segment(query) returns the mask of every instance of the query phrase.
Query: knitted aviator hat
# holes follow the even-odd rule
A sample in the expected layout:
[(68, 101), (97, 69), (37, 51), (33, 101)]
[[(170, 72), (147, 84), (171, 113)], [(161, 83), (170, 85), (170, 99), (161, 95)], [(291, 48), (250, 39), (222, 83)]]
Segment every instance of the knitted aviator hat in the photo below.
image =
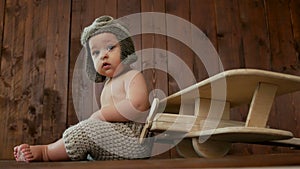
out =
[(122, 64), (129, 65), (137, 60), (137, 56), (135, 54), (135, 50), (133, 42), (127, 29), (122, 25), (115, 20), (110, 16), (102, 16), (98, 18), (92, 23), (92, 24), (86, 27), (83, 31), (81, 35), (81, 43), (86, 49), (87, 55), (86, 66), (86, 70), (89, 78), (97, 83), (99, 82), (103, 82), (105, 79), (105, 77), (99, 74), (95, 69), (91, 55), (90, 48), (88, 44), (89, 39), (94, 36), (98, 34), (105, 33), (110, 33), (114, 34), (119, 42), (121, 49), (121, 56)]

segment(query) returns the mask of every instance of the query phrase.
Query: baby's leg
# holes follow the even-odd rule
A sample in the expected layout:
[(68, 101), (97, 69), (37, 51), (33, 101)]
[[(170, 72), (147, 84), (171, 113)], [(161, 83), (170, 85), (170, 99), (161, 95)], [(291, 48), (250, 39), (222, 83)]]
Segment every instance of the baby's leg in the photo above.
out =
[(36, 161), (62, 161), (69, 160), (69, 158), (66, 152), (62, 139), (61, 139), (56, 142), (48, 145), (40, 145), (30, 146), (27, 144), (22, 144), (14, 148), (14, 154), (16, 161), (23, 161), (27, 162)]
[(48, 145), (47, 147), (48, 151), (47, 150), (48, 154), (48, 157), (49, 161), (65, 161), (70, 160), (70, 159), (66, 151), (65, 145), (63, 139), (59, 139), (59, 140), (53, 143)]

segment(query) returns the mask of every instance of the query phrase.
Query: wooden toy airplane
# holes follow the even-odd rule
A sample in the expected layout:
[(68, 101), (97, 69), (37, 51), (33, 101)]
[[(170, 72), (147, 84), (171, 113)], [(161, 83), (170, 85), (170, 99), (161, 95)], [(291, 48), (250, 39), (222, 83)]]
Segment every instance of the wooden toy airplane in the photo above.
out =
[[(176, 146), (178, 153), (184, 157), (194, 157), (198, 156), (210, 158), (213, 157), (221, 157), (227, 154), (230, 149), (232, 143), (247, 143), (266, 144), (291, 147), (300, 148), (300, 139), (294, 137), (290, 131), (268, 128), (266, 125), (274, 99), (277, 96), (298, 91), (300, 90), (300, 77), (291, 75), (262, 70), (250, 69), (236, 69), (223, 72), (209, 78), (169, 96), (161, 100), (154, 98), (147, 120), (140, 138), (141, 143), (149, 132), (154, 133), (156, 141), (167, 141), (176, 142)], [(234, 121), (229, 119), (230, 109), (245, 104), (250, 104), (250, 106), (246, 122)]]

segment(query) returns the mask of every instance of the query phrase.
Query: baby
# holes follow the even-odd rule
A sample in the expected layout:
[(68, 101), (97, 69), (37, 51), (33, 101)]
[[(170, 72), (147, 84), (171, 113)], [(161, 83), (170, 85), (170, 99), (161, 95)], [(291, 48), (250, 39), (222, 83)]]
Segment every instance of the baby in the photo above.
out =
[(95, 112), (87, 119), (69, 128), (63, 133), (63, 137), (56, 142), (46, 145), (34, 145), (22, 144), (14, 148), (14, 156), (17, 161), (23, 161), (27, 162), (34, 161), (55, 161), (78, 160), (87, 160), (89, 157), (95, 160), (134, 159), (150, 157), (151, 152), (152, 142), (150, 141), (139, 144), (138, 139), (143, 126), (144, 119), (147, 115), (149, 106), (147, 87), (143, 76), (140, 72), (131, 69), (129, 65), (137, 60), (133, 43), (128, 31), (125, 27), (109, 16), (102, 16), (94, 21), (91, 25), (85, 28), (81, 36), (81, 44), (85, 47), (87, 55), (86, 66), (87, 73), (90, 79), (96, 82), (105, 82), (103, 90), (101, 94), (101, 109)]

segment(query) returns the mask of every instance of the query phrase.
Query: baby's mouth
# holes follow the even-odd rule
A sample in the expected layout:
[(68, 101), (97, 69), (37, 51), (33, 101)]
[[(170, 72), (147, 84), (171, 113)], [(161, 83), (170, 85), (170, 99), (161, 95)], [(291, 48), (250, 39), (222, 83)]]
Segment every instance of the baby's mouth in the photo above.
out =
[(107, 63), (103, 63), (102, 66), (102, 68), (107, 69), (109, 69), (111, 66), (111, 64)]

